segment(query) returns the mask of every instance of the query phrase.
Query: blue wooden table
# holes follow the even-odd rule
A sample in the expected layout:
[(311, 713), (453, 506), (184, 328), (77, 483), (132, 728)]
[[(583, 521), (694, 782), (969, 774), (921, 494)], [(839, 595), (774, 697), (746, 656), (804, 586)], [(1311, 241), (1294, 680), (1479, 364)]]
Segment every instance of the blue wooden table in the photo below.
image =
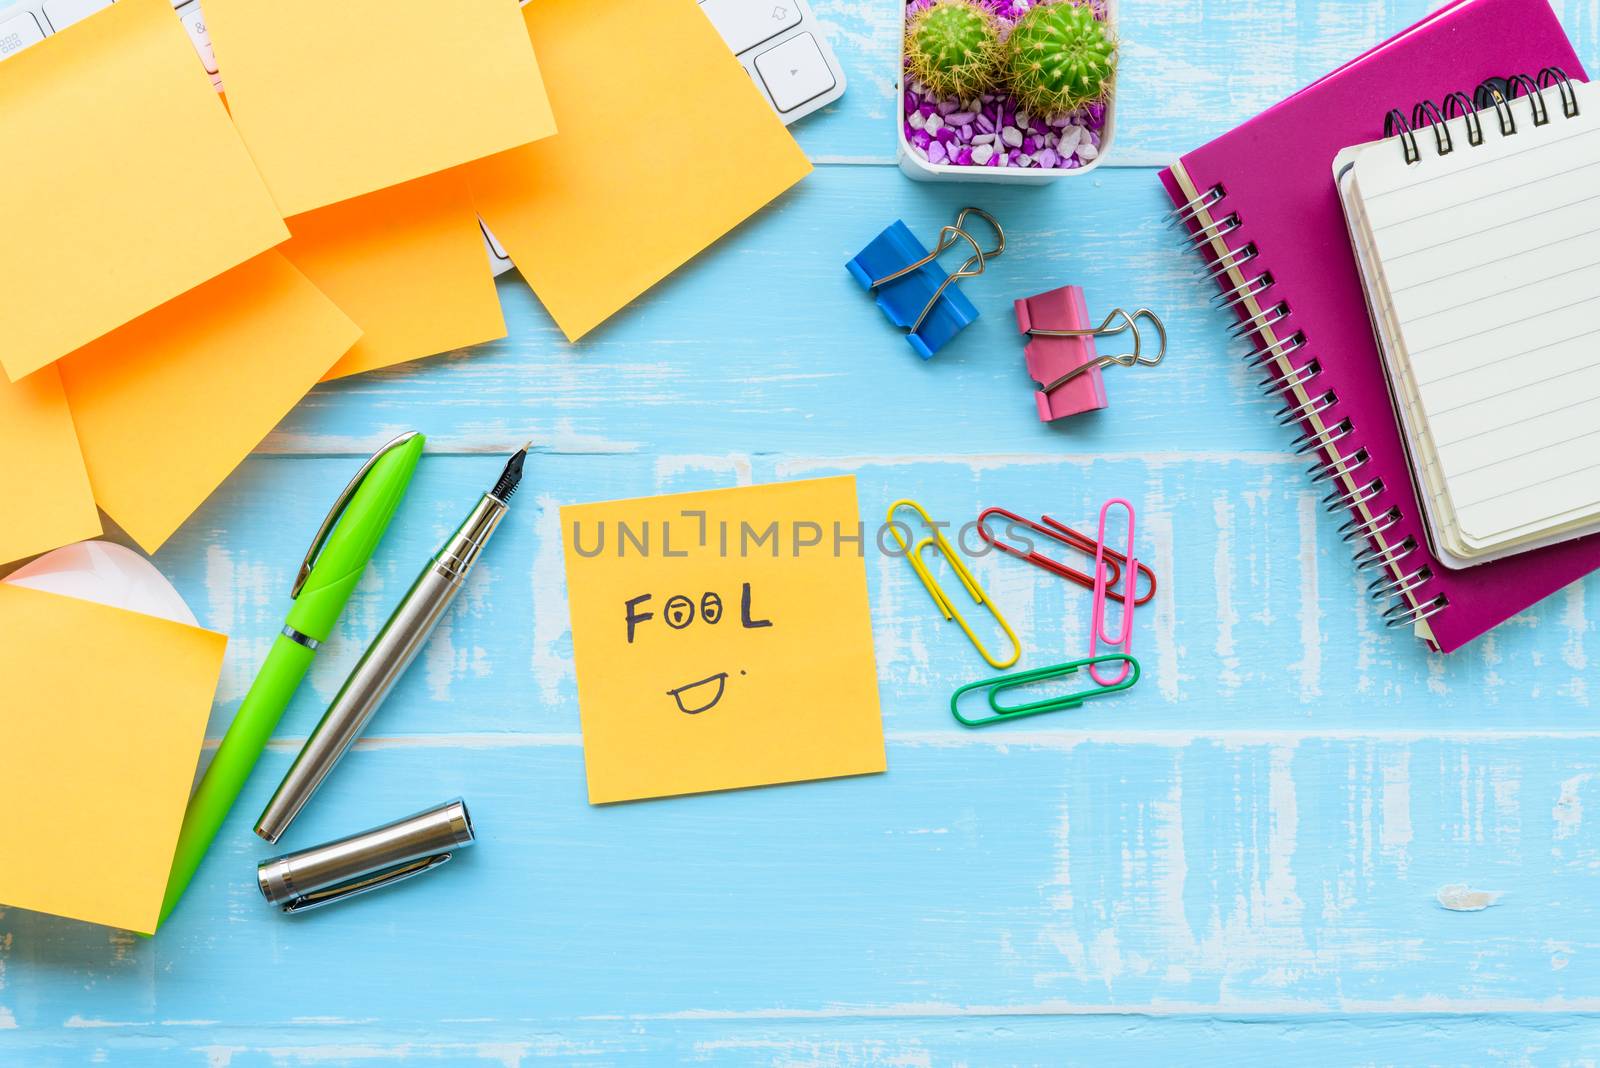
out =
[[(1234, 1062), (1520, 1064), (1600, 1059), (1600, 670), (1590, 581), (1573, 586), (1448, 659), (1381, 625), (1347, 556), (1185, 259), (1169, 247), (1155, 169), (1421, 15), (1423, 0), (1126, 0), (1117, 149), (1102, 170), (1046, 189), (914, 185), (892, 166), (899, 0), (815, 0), (852, 82), (842, 103), (795, 130), (819, 168), (796, 190), (582, 343), (568, 346), (518, 279), (501, 281), (511, 337), (492, 345), (317, 389), (156, 557), (205, 623), (233, 637), (210, 733), (215, 744), (276, 632), (305, 540), (360, 458), (398, 430), (423, 429), (431, 446), (404, 509), (183, 906), (155, 941), (20, 911), (0, 912), (0, 1064), (258, 1065), (376, 1063), (404, 1056), (459, 1063), (889, 1065)], [(868, 558), (890, 771), (881, 776), (595, 809), (587, 805), (556, 511), (562, 503), (841, 472), (855, 473), (868, 520), (902, 494), (961, 520), (992, 503), (1089, 522), (1102, 499), (1125, 494), (1139, 507), (1141, 548), (1164, 580), (1133, 641), (1147, 675), (1134, 692), (1072, 714), (964, 733), (944, 705), (983, 666), (897, 560)], [(254, 889), (252, 817), (415, 568), (498, 470), (502, 456), (531, 436), (536, 450), (511, 516), (453, 612), (296, 832), (317, 842), (463, 793), (476, 813), (482, 842), (442, 873), (346, 906), (290, 920), (266, 909)], [(915, 359), (844, 272), (843, 261), (896, 216), (926, 235), (970, 200), (1001, 218), (1011, 244), (987, 275), (966, 285), (985, 318), (930, 363)], [(1159, 371), (1112, 372), (1110, 411), (1045, 427), (1034, 417), (1009, 301), (1068, 281), (1084, 285), (1091, 309), (1149, 304), (1167, 319), (1173, 349)], [(973, 564), (1040, 664), (1081, 654), (1089, 600), (1041, 571), (993, 556)], [(1584, 59), (1600, 44), (1593, 4), (1557, 0)], [(1450, 885), (1502, 895), (1484, 911), (1448, 911), (1437, 898)]]

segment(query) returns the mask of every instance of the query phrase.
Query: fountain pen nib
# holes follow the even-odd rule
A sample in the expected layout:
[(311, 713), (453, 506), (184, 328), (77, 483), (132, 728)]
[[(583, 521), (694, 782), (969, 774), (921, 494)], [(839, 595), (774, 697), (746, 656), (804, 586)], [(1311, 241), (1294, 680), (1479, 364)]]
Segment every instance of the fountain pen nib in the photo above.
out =
[(491, 495), (506, 504), (520, 483), (530, 441), (510, 457), (497, 482), (491, 491)]

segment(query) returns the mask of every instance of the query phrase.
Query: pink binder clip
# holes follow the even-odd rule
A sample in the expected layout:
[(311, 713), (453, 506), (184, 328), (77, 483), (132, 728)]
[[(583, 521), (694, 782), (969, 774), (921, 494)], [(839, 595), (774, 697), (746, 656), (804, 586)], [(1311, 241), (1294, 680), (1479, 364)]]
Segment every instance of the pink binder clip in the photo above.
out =
[[(1100, 510), (1095, 558), (1095, 579), (1091, 623), (1090, 657), (1094, 658), (1101, 643), (1125, 655), (1131, 652), (1133, 616), (1136, 603), (1135, 590), (1138, 565), (1134, 553), (1135, 515), (1131, 505), (1126, 499), (1116, 498), (1106, 502)], [(1114, 581), (1114, 574), (1108, 558), (1113, 551), (1107, 549), (1106, 536), (1107, 515), (1117, 504), (1127, 510), (1126, 549), (1124, 555), (1126, 563), (1122, 573), (1127, 577), (1122, 599), (1123, 608), (1120, 626), (1115, 636), (1106, 633), (1106, 611), (1109, 583)], [(1124, 661), (1118, 674), (1112, 679), (1102, 678), (1097, 672), (1098, 664), (1091, 664), (1088, 669), (1091, 677), (1102, 686), (1113, 686), (1123, 681), (1129, 670), (1129, 663)]]
[[(1091, 328), (1081, 286), (1064, 286), (1014, 302), (1020, 331), (1030, 337), (1024, 349), (1027, 370), (1039, 389), (1035, 394), (1040, 420), (1046, 422), (1072, 415), (1108, 407), (1101, 369), (1113, 363), (1123, 366), (1155, 366), (1165, 355), (1166, 336), (1163, 324), (1150, 309), (1140, 308), (1131, 313), (1113, 308), (1099, 326)], [(1133, 348), (1132, 352), (1101, 357), (1096, 352), (1095, 337), (1131, 331)], [(1153, 355), (1143, 354), (1138, 319), (1149, 320), (1159, 337), (1158, 351)]]

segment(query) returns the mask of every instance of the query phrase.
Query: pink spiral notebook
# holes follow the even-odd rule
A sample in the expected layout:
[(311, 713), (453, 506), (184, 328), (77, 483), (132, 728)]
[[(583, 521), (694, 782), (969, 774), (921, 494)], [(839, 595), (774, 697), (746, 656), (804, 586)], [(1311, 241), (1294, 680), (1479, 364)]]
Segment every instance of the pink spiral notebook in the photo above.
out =
[(1380, 354), (1375, 342), (1331, 166), (1339, 150), (1383, 135), (1385, 113), (1473, 88), (1486, 79), (1559, 68), (1576, 80), (1584, 77), (1581, 65), (1547, 0), (1456, 0), (1211, 143), (1187, 154), (1160, 175), (1185, 229), (1184, 246), (1200, 254), (1222, 291), (1216, 300), (1236, 317), (1229, 330), (1249, 347), (1245, 359), (1263, 374), (1264, 386), (1302, 430), (1294, 445), (1311, 463), (1308, 475), (1327, 492), (1325, 507), (1347, 519), (1339, 531), (1350, 542), (1387, 625), (1408, 626), (1438, 651), (1452, 651), (1600, 565), (1600, 534), (1461, 570), (1445, 569), (1431, 550)]

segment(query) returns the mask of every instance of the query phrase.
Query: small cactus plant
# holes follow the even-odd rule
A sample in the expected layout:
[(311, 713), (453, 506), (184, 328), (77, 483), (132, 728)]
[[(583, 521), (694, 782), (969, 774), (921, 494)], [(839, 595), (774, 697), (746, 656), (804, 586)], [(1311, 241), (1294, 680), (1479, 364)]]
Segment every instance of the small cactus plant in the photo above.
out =
[(1011, 92), (1034, 114), (1055, 114), (1072, 111), (1107, 97), (1116, 66), (1116, 42), (1104, 22), (1097, 18), (1090, 4), (1076, 0), (1054, 0), (1034, 6), (1017, 21), (1005, 45), (1005, 66)]
[(1002, 56), (999, 21), (991, 11), (977, 0), (936, 0), (932, 4), (914, 13), (907, 24), (905, 49), (909, 72), (936, 96), (967, 99), (995, 88), (1000, 79)]

